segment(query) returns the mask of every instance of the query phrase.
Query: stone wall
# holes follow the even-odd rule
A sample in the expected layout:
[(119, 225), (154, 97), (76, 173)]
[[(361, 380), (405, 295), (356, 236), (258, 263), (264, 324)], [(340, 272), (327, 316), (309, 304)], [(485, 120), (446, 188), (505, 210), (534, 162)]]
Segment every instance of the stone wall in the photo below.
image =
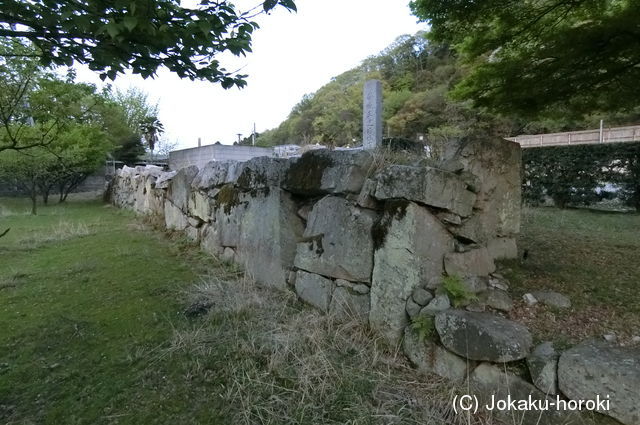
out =
[[(602, 365), (598, 357), (626, 361), (634, 355), (593, 344), (560, 354), (551, 347), (533, 347), (532, 336), (525, 326), (506, 319), (502, 313), (513, 307), (506, 282), (496, 271), (495, 260), (517, 257), (516, 238), (520, 224), (520, 147), (500, 139), (455, 145), (438, 164), (422, 158), (409, 165), (381, 163), (380, 156), (364, 151), (313, 150), (296, 159), (261, 157), (244, 162), (210, 162), (201, 168), (193, 166), (166, 173), (156, 167), (123, 168), (114, 180), (110, 191), (113, 204), (144, 214), (160, 216), (168, 229), (183, 232), (208, 253), (242, 265), (258, 284), (295, 292), (301, 300), (327, 313), (365, 321), (391, 344), (402, 344), (405, 354), (418, 369), (461, 382), (467, 380), (480, 395), (503, 394), (531, 395), (541, 401), (558, 392), (572, 398), (591, 398), (600, 390), (619, 397), (610, 415), (627, 424), (638, 424), (639, 401), (631, 386), (640, 381), (638, 362), (630, 369), (598, 367), (603, 379), (589, 379), (581, 372), (592, 364)], [(504, 364), (528, 359), (530, 381), (506, 371)], [(543, 423), (564, 423), (568, 416), (547, 411)], [(518, 423), (537, 423), (538, 412)], [(622, 389), (611, 387), (610, 382), (621, 383)]]

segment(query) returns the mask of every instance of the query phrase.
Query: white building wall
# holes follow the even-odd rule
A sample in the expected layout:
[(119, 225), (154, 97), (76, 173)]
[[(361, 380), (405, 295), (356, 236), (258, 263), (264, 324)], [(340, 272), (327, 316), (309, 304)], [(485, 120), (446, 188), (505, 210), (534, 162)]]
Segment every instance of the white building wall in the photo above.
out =
[(169, 169), (175, 170), (189, 166), (194, 165), (201, 169), (207, 163), (211, 161), (225, 161), (229, 160), (242, 161), (246, 161), (252, 158), (262, 156), (274, 156), (273, 148), (267, 148), (247, 146), (221, 145), (207, 145), (205, 146), (174, 151), (169, 154)]

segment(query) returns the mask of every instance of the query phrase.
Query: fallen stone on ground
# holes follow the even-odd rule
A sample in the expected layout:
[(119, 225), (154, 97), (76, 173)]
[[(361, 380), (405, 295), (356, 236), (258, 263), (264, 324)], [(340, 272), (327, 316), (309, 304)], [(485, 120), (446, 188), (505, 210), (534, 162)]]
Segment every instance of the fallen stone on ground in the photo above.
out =
[(560, 293), (552, 291), (536, 291), (531, 293), (536, 300), (541, 303), (552, 307), (559, 308), (571, 308), (571, 303), (570, 299), (566, 296)]
[[(486, 363), (482, 363), (474, 369), (469, 378), (470, 387), (474, 390), (482, 406), (497, 406), (497, 400), (508, 401), (513, 399), (516, 403), (521, 400), (534, 400), (538, 402), (547, 402), (551, 403), (556, 402), (534, 386), (521, 378), (497, 366)], [(549, 405), (547, 410), (513, 410), (496, 408), (490, 412), (495, 417), (506, 424), (531, 425), (554, 425), (585, 424), (577, 414), (560, 411)]]
[(532, 336), (524, 325), (505, 319), (492, 313), (472, 312), (460, 310), (447, 310), (436, 315), (435, 320), (436, 329), (444, 346), (448, 349), (459, 355), (472, 360), (496, 362), (508, 362), (523, 359), (529, 354), (532, 343)]
[(557, 373), (559, 353), (555, 349), (551, 342), (545, 342), (535, 347), (531, 354), (527, 358), (527, 364), (532, 379), (535, 386), (546, 394), (556, 395), (558, 391), (557, 377)]
[(602, 400), (609, 395), (610, 405), (610, 410), (603, 410), (599, 412), (616, 419), (626, 425), (640, 425), (640, 348), (620, 347), (613, 346), (605, 341), (588, 340), (560, 354), (558, 366), (558, 382), (560, 390), (569, 398), (577, 400), (595, 400), (598, 395)]
[(488, 306), (494, 309), (503, 311), (507, 312), (513, 309), (513, 301), (510, 295), (506, 292), (502, 290), (496, 289), (490, 289), (481, 295), (480, 299)]

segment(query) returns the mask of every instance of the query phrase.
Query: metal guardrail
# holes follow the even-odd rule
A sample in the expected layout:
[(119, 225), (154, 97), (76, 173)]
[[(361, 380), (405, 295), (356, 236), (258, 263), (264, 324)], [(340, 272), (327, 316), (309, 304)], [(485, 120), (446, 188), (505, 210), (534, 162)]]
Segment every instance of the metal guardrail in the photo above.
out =
[(522, 148), (528, 148), (552, 146), (578, 145), (587, 144), (612, 143), (640, 142), (640, 125), (632, 126), (619, 127), (580, 131), (534, 135), (521, 135), (514, 137), (506, 138), (506, 140), (512, 141), (520, 144)]

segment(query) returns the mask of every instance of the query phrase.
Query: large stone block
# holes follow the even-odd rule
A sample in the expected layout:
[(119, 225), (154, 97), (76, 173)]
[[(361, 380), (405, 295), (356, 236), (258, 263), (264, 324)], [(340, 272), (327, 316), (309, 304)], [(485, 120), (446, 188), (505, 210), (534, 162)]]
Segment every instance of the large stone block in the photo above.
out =
[(370, 153), (362, 151), (333, 151), (322, 149), (307, 152), (290, 166), (287, 172), (283, 187), (290, 192), (310, 196), (315, 196), (325, 194), (342, 194), (347, 193), (358, 194), (361, 189), (373, 160)]
[(242, 218), (249, 203), (252, 198), (249, 194), (245, 194), (232, 184), (225, 184), (214, 197), (212, 216), (212, 226), (215, 230), (208, 239), (216, 238), (216, 240), (211, 240), (211, 245), (217, 245), (221, 247), (238, 247), (240, 239)]
[[(502, 423), (524, 425), (555, 425), (586, 424), (590, 423), (581, 418), (577, 414), (557, 409), (554, 404), (556, 400), (548, 397), (541, 391), (523, 379), (497, 366), (486, 363), (482, 363), (472, 371), (469, 377), (469, 386), (474, 396), (476, 396), (481, 406), (487, 407), (491, 414)], [(526, 403), (530, 400), (542, 407), (535, 409), (517, 404), (522, 401)], [(517, 409), (500, 407), (501, 402), (508, 407), (511, 400)]]
[(280, 158), (262, 157), (257, 157), (243, 163), (237, 165), (234, 172), (235, 175), (230, 177), (237, 186), (244, 190), (252, 190), (279, 187), (284, 179), (288, 170), (292, 163), (290, 160)]
[(463, 164), (465, 170), (475, 176), (478, 183), (477, 192), (477, 200), (475, 206), (478, 210), (473, 215), (477, 217), (478, 225), (489, 238), (496, 237), (514, 237), (519, 233), (521, 214), (521, 149), (519, 144), (496, 138), (495, 139), (473, 140), (465, 140), (451, 152), (452, 157)]
[(296, 275), (295, 284), (296, 293), (302, 300), (324, 312), (328, 311), (330, 306), (331, 300), (335, 285), (333, 281), (322, 276), (313, 273), (309, 273), (299, 270)]
[(454, 249), (453, 239), (438, 219), (424, 208), (414, 203), (403, 201), (388, 202), (383, 216), (375, 228), (373, 234), (376, 247), (371, 292), (371, 310), (369, 319), (371, 326), (383, 333), (390, 342), (394, 343), (398, 341), (407, 323), (406, 302), (413, 290), (432, 278), (442, 276), (444, 255)]
[(116, 176), (112, 185), (112, 202), (122, 208), (133, 208), (136, 200), (137, 185), (135, 177), (136, 169), (125, 166), (124, 168), (117, 171)]
[(355, 282), (370, 282), (373, 265), (373, 242), (371, 236), (372, 228), (377, 216), (374, 212), (358, 208), (350, 202), (342, 198), (331, 196), (327, 196), (316, 203), (308, 217), (307, 226), (298, 246), (294, 265), (300, 269), (330, 277), (343, 279)]
[(221, 245), (217, 227), (213, 224), (205, 224), (201, 230), (200, 246), (203, 251), (214, 256), (218, 257), (222, 255), (224, 251), (225, 247)]
[(476, 197), (474, 193), (469, 190), (465, 182), (453, 173), (430, 167), (419, 167), (399, 165), (391, 165), (386, 167), (375, 176), (378, 181), (374, 196), (378, 200), (396, 199), (400, 198), (447, 210), (463, 217), (470, 217)]
[(451, 351), (459, 355), (472, 360), (498, 362), (508, 362), (523, 359), (529, 354), (532, 344), (532, 336), (524, 325), (508, 320), (491, 313), (472, 312), (460, 310), (447, 310), (436, 315), (435, 321), (436, 329), (444, 346)]
[(192, 182), (192, 186), (196, 189), (204, 191), (228, 183), (228, 173), (230, 165), (235, 161), (211, 161), (205, 165), (202, 169), (200, 169), (197, 175)]
[(474, 363), (467, 360), (454, 354), (429, 339), (422, 340), (417, 332), (410, 327), (412, 326), (407, 326), (404, 331), (403, 348), (404, 352), (412, 363), (421, 371), (427, 373), (432, 373), (455, 382), (460, 383), (466, 379), (468, 371), (468, 366)]
[(512, 237), (496, 237), (494, 238), (490, 238), (487, 243), (487, 248), (491, 257), (495, 260), (506, 259), (514, 259), (518, 258), (518, 251), (516, 241), (516, 239)]
[(186, 213), (188, 210), (188, 204), (191, 187), (191, 183), (198, 173), (198, 168), (192, 165), (191, 167), (180, 169), (170, 181), (167, 193), (167, 199), (170, 200), (173, 206), (181, 210)]
[(254, 195), (248, 194), (243, 195), (247, 200), (246, 206), (242, 211), (238, 246), (236, 252), (237, 261), (241, 262), (247, 272), (260, 284), (285, 289), (288, 272), (292, 268), (296, 254), (296, 245), (303, 232), (302, 220), (297, 216), (297, 208), (290, 194), (278, 188), (271, 188), (268, 193), (261, 192)]
[(164, 212), (165, 224), (167, 229), (172, 230), (181, 231), (186, 229), (189, 225), (187, 216), (169, 200), (165, 200), (164, 207)]
[(193, 190), (189, 196), (188, 209), (188, 215), (195, 217), (204, 222), (211, 221), (213, 212), (212, 208), (213, 200), (205, 193), (201, 192), (197, 190)]
[(158, 215), (162, 216), (164, 212), (164, 199), (163, 192), (155, 189), (155, 184), (156, 178), (154, 174), (149, 174), (145, 176), (143, 175), (136, 179), (138, 185), (136, 189), (134, 210), (139, 214), (150, 215)]
[(226, 248), (235, 248), (234, 260), (242, 265), (247, 273), (255, 279), (259, 284), (284, 289), (289, 270), (293, 267), (297, 241), (301, 238), (303, 231), (302, 221), (297, 215), (297, 208), (290, 194), (277, 188), (256, 193), (242, 192), (231, 184), (224, 186), (218, 195), (210, 224), (205, 225), (201, 235), (201, 245), (204, 250), (215, 255), (221, 255)]
[(329, 308), (329, 312), (339, 318), (349, 318), (367, 322), (370, 310), (370, 303), (369, 288), (363, 284), (353, 284), (344, 280), (338, 279), (332, 296)]
[(461, 253), (450, 253), (445, 256), (444, 261), (445, 270), (448, 275), (461, 277), (478, 276), (486, 276), (492, 273), (496, 270), (495, 265), (487, 249), (483, 248), (473, 249), (469, 251)]
[(134, 195), (133, 210), (138, 214), (145, 214), (145, 203), (147, 196), (146, 182), (147, 178), (141, 175), (137, 175), (132, 182), (133, 183)]
[(610, 405), (608, 410), (598, 410), (604, 414), (610, 416), (627, 425), (635, 425), (640, 424), (640, 348), (627, 348), (611, 346), (604, 341), (589, 340), (561, 354), (558, 365), (558, 382), (560, 390), (569, 398), (577, 400), (595, 400), (598, 395), (602, 399), (609, 399)]
[(155, 188), (158, 189), (168, 189), (170, 183), (173, 178), (177, 173), (177, 171), (171, 171), (169, 172), (162, 172), (158, 177), (155, 182)]
[(559, 354), (555, 349), (551, 342), (546, 342), (537, 346), (527, 358), (527, 364), (533, 382), (535, 386), (546, 394), (556, 395), (558, 391), (557, 374)]

